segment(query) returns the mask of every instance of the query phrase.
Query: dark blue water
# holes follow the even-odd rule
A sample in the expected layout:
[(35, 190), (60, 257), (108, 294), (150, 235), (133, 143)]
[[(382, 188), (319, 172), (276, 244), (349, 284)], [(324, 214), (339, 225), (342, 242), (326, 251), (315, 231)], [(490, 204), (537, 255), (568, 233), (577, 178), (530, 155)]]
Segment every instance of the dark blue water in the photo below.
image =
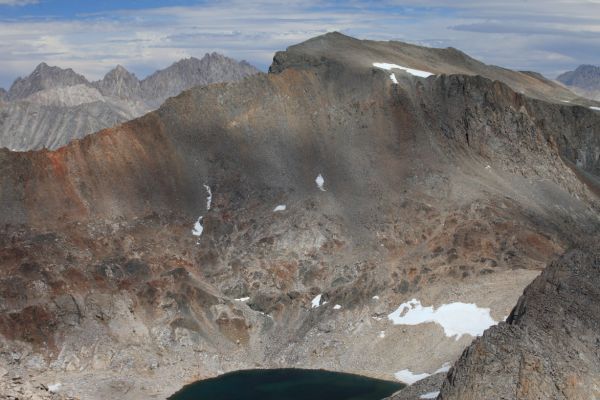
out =
[(185, 387), (168, 399), (173, 400), (380, 400), (401, 389), (404, 385), (396, 382), (373, 379), (356, 375), (317, 370), (287, 369), (276, 369), (272, 370), (247, 370), (230, 373), (211, 379), (200, 381)]

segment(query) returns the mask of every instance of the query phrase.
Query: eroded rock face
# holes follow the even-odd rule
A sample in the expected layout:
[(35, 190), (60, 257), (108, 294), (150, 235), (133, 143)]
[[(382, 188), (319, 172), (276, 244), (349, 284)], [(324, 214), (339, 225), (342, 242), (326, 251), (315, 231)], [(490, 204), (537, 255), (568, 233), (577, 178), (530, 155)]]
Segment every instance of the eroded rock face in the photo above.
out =
[(600, 397), (600, 248), (597, 241), (568, 252), (548, 266), (525, 291), (506, 322), (490, 329), (467, 348), (448, 375), (442, 387), (439, 399), (459, 399), (463, 400), (489, 398), (506, 399), (594, 399)]
[[(510, 85), (471, 74), (444, 75), (457, 62), (494, 72), (452, 50), (429, 50), (391, 43), (363, 42), (335, 34), (317, 38), (280, 55), (271, 75), (259, 74), (238, 82), (195, 88), (169, 100), (156, 112), (69, 144), (59, 150), (22, 153), (0, 151), (0, 260), (0, 360), (8, 369), (28, 372), (48, 383), (60, 382), (65, 393), (85, 398), (147, 398), (151, 395), (166, 397), (186, 382), (241, 368), (274, 367), (324, 368), (391, 379), (398, 370), (432, 373), (459, 356), (472, 337), (447, 337), (439, 324), (393, 325), (386, 315), (414, 297), (426, 307), (461, 301), (488, 308), (495, 322), (508, 315), (521, 292), (548, 262), (577, 239), (598, 230), (598, 199), (583, 174), (594, 175), (598, 160), (587, 150), (594, 142), (600, 116), (587, 108), (553, 103), (515, 92)], [(373, 62), (388, 62), (438, 73), (424, 80), (397, 70), (395, 84), (387, 71), (374, 67)], [(553, 93), (554, 87), (532, 76), (503, 71), (513, 84), (536, 82), (530, 93)], [(575, 119), (588, 129), (585, 135), (571, 125)]]

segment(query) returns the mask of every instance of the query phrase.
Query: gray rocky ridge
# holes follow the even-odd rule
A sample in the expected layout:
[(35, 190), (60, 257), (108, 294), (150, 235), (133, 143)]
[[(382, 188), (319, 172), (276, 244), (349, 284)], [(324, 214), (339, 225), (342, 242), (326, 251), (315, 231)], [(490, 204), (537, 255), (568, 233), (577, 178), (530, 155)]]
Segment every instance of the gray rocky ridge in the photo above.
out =
[(220, 82), (234, 81), (259, 72), (246, 62), (239, 62), (215, 53), (205, 55), (202, 59), (191, 58), (182, 60), (161, 71), (156, 72), (142, 81), (120, 65), (109, 71), (101, 81), (90, 82), (70, 69), (63, 69), (42, 63), (28, 77), (16, 79), (6, 96), (7, 102), (0, 104), (0, 146), (17, 151), (24, 151), (44, 148), (55, 149), (86, 135), (142, 115), (160, 106), (166, 99), (194, 86)]

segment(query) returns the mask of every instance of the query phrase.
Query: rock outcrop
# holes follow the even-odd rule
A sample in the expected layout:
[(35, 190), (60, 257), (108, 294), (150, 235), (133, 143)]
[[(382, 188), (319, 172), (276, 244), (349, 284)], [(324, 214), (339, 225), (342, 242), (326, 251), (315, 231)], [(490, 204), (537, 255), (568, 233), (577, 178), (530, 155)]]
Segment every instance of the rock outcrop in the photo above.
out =
[[(494, 321), (505, 319), (523, 290), (551, 259), (582, 237), (598, 231), (600, 202), (593, 185), (598, 164), (597, 142), (600, 114), (585, 107), (554, 100), (560, 94), (578, 99), (563, 88), (533, 75), (483, 66), (453, 49), (426, 49), (395, 42), (364, 41), (330, 33), (278, 53), (269, 74), (258, 74), (236, 82), (196, 87), (166, 101), (159, 109), (142, 117), (73, 142), (55, 151), (0, 152), (0, 365), (46, 384), (61, 383), (61, 393), (88, 399), (165, 397), (190, 381), (241, 368), (272, 367), (323, 368), (393, 379), (397, 371), (426, 376), (458, 358), (472, 338), (469, 334), (450, 336), (439, 324), (395, 325), (386, 317), (404, 303), (417, 298), (425, 307), (460, 302), (477, 305)], [(398, 68), (388, 72), (372, 63), (391, 63), (436, 74), (423, 79)]]
[(140, 81), (123, 67), (118, 66), (109, 72), (102, 80), (90, 83), (82, 76), (69, 69), (50, 67), (44, 63), (40, 64), (30, 76), (17, 79), (6, 96), (7, 102), (0, 105), (0, 146), (15, 151), (25, 151), (44, 148), (55, 149), (91, 133), (140, 116), (156, 108), (168, 98), (194, 86), (220, 82), (234, 81), (259, 72), (245, 61), (241, 63), (213, 52), (199, 60), (194, 58), (183, 60)]
[(524, 292), (506, 322), (490, 329), (468, 347), (449, 373), (442, 387), (439, 399), (508, 399), (600, 399), (600, 247), (596, 241), (570, 251), (549, 265)]

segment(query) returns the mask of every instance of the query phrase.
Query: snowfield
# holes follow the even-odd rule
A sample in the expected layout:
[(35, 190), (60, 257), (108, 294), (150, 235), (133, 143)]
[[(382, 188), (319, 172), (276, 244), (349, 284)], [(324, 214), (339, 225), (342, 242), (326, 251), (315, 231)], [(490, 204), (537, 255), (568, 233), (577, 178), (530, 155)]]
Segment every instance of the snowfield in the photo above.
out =
[(395, 325), (415, 325), (432, 322), (441, 325), (447, 337), (453, 337), (457, 340), (463, 335), (467, 334), (474, 337), (479, 336), (488, 328), (498, 323), (490, 317), (490, 308), (480, 308), (474, 304), (456, 302), (442, 305), (436, 309), (432, 306), (427, 307), (423, 307), (418, 299), (413, 299), (408, 302), (401, 304), (397, 310), (388, 315), (388, 319), (392, 321)]

